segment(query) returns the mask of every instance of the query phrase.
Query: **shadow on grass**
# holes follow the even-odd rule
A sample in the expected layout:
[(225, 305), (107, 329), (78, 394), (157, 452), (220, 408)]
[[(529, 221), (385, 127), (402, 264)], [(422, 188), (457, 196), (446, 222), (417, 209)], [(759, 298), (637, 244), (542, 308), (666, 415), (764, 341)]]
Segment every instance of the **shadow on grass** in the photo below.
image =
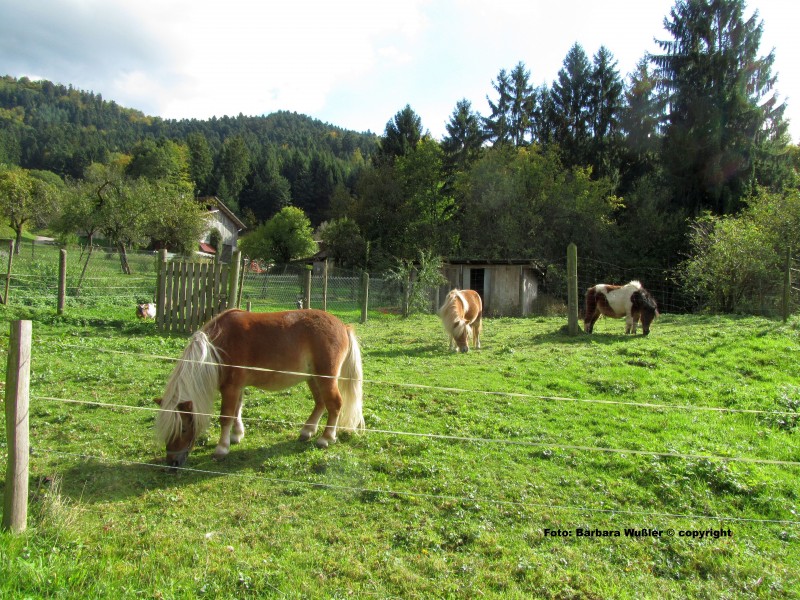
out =
[(431, 357), (452, 354), (449, 350), (446, 342), (439, 344), (411, 345), (395, 344), (388, 348), (378, 350), (362, 349), (364, 357), (382, 357), (386, 358), (409, 357)]
[[(246, 447), (247, 441), (231, 447), (230, 454), (223, 460), (213, 459), (214, 443), (195, 448), (182, 468), (174, 469), (167, 467), (163, 456), (144, 457), (140, 461), (108, 462), (98, 457), (88, 456), (64, 470), (58, 470), (58, 476), (61, 480), (59, 494), (75, 502), (90, 504), (129, 500), (154, 490), (179, 489), (192, 483), (232, 476), (253, 477), (268, 481), (272, 480), (288, 482), (285, 478), (272, 478), (263, 466), (276, 458), (294, 456), (309, 452), (318, 452), (322, 457), (326, 451), (316, 448), (314, 441), (304, 442), (295, 439), (282, 441), (263, 447)], [(30, 487), (32, 491), (45, 487), (53, 477), (48, 475), (31, 481)], [(347, 443), (347, 434), (342, 434), (340, 443)], [(308, 481), (309, 487), (315, 484)]]
[(598, 343), (606, 345), (628, 342), (633, 339), (643, 337), (641, 333), (634, 335), (627, 335), (623, 333), (601, 333), (595, 332), (591, 334), (586, 334), (581, 328), (575, 336), (569, 335), (567, 325), (553, 331), (542, 333), (532, 335), (529, 340), (532, 345), (553, 344), (580, 345), (588, 345), (592, 343)]

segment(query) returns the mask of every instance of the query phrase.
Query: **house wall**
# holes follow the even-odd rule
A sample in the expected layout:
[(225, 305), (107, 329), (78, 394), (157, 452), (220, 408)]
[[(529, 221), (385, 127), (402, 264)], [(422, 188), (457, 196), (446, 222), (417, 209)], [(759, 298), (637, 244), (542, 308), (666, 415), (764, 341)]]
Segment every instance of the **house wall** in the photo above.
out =
[(506, 316), (519, 315), (520, 284), (519, 280), (520, 270), (519, 266), (509, 265), (485, 267), (492, 274), (491, 285), (487, 286), (485, 294), (485, 313), (489, 316)]
[(444, 265), (443, 274), (448, 281), (447, 286), (440, 289), (439, 296), (443, 300), (448, 291), (453, 288), (470, 289), (470, 274), (472, 269), (484, 269), (484, 312), (486, 316), (525, 316), (532, 313), (535, 300), (538, 294), (538, 278), (534, 269), (521, 265), (472, 264), (470, 265)]
[(215, 229), (219, 232), (222, 242), (222, 252), (220, 258), (224, 261), (230, 260), (233, 250), (236, 249), (238, 241), (238, 230), (235, 224), (220, 211), (217, 210), (210, 213), (209, 224), (209, 228), (203, 241), (207, 243), (210, 242), (211, 235), (211, 231)]

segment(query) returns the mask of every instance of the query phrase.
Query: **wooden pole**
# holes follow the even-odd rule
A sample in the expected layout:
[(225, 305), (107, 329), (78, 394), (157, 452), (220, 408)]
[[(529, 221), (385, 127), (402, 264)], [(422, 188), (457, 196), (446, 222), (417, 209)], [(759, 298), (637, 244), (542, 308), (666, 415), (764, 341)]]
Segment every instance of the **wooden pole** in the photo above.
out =
[(62, 315), (64, 311), (66, 291), (66, 277), (67, 255), (66, 249), (60, 249), (59, 274), (58, 296), (57, 305), (57, 314)]
[(32, 321), (12, 321), (11, 326), (6, 383), (5, 407), (8, 450), (3, 519), (2, 528), (17, 533), (26, 530), (29, 468), (29, 397)]
[(238, 307), (239, 299), (238, 288), (239, 290), (239, 279), (241, 267), (241, 251), (237, 249), (233, 253), (231, 261), (231, 266), (229, 274), (229, 284), (227, 304), (227, 308), (234, 308)]
[(366, 271), (362, 273), (361, 282), (362, 295), (361, 300), (361, 318), (360, 323), (366, 323), (368, 316), (369, 288), (369, 275)]
[(782, 306), (782, 318), (785, 323), (788, 319), (790, 311), (791, 297), (791, 246), (787, 245), (785, 260), (784, 271)]
[(312, 274), (311, 269), (312, 268), (308, 267), (304, 274), (304, 291), (303, 308), (307, 309), (311, 308), (311, 292)]
[(405, 283), (403, 291), (402, 317), (408, 317), (410, 312), (411, 274), (409, 270), (406, 276)]
[(568, 329), (569, 335), (573, 336), (579, 334), (578, 315), (578, 295), (577, 272), (577, 246), (573, 243), (569, 243), (567, 250), (567, 272), (568, 294)]
[(13, 255), (14, 243), (12, 239), (9, 243), (9, 255), (7, 271), (3, 300), (3, 304), (8, 305), (9, 288), (12, 269), (13, 259)]
[(156, 304), (156, 323), (159, 331), (163, 332), (165, 328), (166, 290), (167, 253), (167, 249), (160, 249), (158, 257), (158, 268), (156, 294), (155, 302)]
[(323, 271), (323, 282), (322, 305), (322, 310), (327, 311), (328, 282), (328, 259), (326, 258), (324, 262)]

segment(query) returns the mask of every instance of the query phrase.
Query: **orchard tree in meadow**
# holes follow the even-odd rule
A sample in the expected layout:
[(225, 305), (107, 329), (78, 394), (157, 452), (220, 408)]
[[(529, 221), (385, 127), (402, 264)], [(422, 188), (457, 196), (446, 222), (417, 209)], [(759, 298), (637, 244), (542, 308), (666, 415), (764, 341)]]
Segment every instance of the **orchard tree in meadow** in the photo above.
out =
[(244, 255), (252, 259), (260, 259), (273, 261), (279, 264), (286, 264), (295, 259), (310, 257), (315, 251), (317, 247), (312, 235), (312, 230), (310, 220), (298, 207), (289, 206), (284, 208), (268, 221), (240, 239), (239, 247)]
[(668, 94), (669, 110), (664, 143), (663, 158), (676, 202), (696, 215), (706, 209), (718, 214), (732, 213), (740, 208), (744, 197), (753, 191), (763, 166), (763, 158), (785, 155), (787, 125), (783, 119), (784, 105), (778, 102), (773, 88), (777, 79), (772, 74), (774, 51), (764, 56), (758, 55), (764, 25), (756, 11), (745, 20), (745, 0), (677, 0), (663, 24), (673, 39), (657, 41), (663, 53), (650, 57), (657, 67), (657, 73), (661, 87)]
[(173, 252), (189, 255), (196, 249), (198, 242), (208, 228), (209, 214), (204, 205), (196, 200), (191, 188), (176, 186), (165, 180), (148, 181), (142, 193), (148, 200), (148, 211), (144, 214), (143, 231), (157, 247), (166, 248)]
[(332, 259), (339, 265), (343, 267), (351, 267), (364, 268), (366, 264), (367, 243), (363, 237), (357, 223), (348, 216), (325, 223), (321, 230), (321, 238)]
[(25, 227), (30, 225), (43, 226), (56, 212), (58, 205), (57, 187), (42, 173), (38, 175), (35, 171), (31, 171), (17, 167), (0, 168), (0, 213), (6, 218), (9, 225), (15, 233), (14, 254), (19, 253), (22, 236)]

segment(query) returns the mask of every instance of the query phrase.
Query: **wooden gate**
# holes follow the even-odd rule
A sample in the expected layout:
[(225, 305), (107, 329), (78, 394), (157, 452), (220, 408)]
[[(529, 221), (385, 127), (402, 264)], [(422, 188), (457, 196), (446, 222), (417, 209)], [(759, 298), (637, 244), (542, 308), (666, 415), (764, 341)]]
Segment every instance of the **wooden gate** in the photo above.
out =
[(238, 297), (241, 253), (235, 250), (230, 264), (181, 261), (166, 262), (166, 253), (162, 252), (159, 267), (156, 303), (157, 307), (156, 322), (160, 332), (190, 334), (198, 330), (205, 322), (224, 310), (238, 306)]

